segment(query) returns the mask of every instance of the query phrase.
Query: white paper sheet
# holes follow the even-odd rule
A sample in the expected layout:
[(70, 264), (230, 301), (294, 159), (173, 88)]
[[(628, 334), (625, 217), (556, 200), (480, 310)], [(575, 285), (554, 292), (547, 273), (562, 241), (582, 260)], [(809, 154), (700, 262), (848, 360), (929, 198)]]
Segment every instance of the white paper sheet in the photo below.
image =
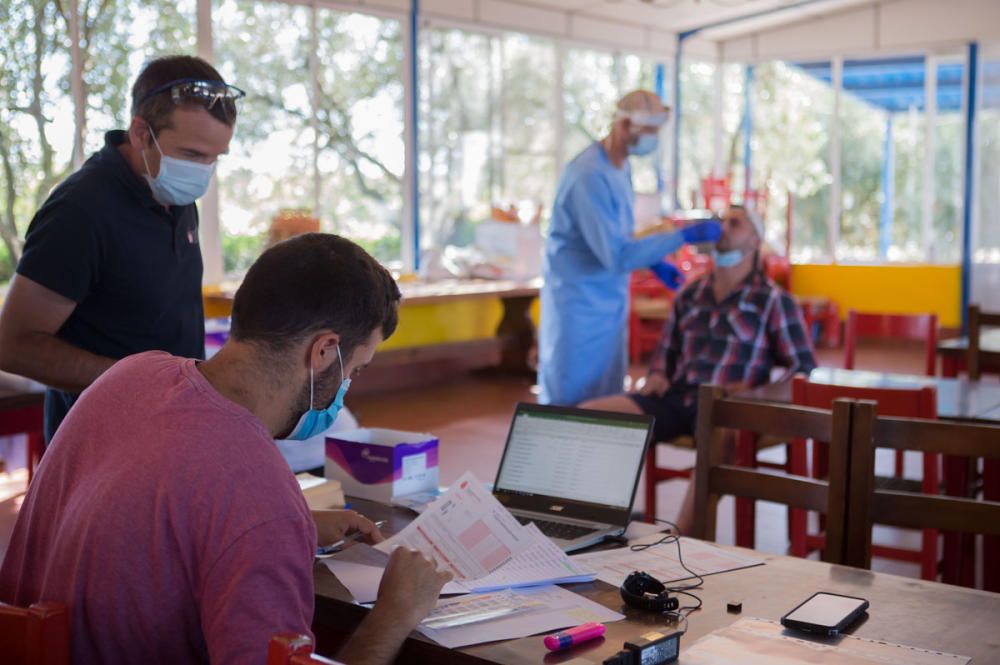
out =
[(475, 579), (483, 577), (496, 570), (526, 549), (531, 543), (528, 531), (467, 471), (450, 489), (400, 532), (375, 547), (385, 552), (402, 545), (414, 548), (437, 561), (440, 567), (448, 570), (459, 580)]
[[(480, 643), (519, 638), (539, 633), (545, 633), (590, 621), (607, 622), (622, 620), (624, 616), (588, 599), (556, 586), (543, 586), (515, 590), (511, 592), (519, 599), (540, 605), (506, 616), (454, 628), (434, 629), (419, 625), (417, 630), (445, 647), (454, 648)], [(468, 601), (469, 595), (458, 599), (447, 599), (439, 602), (439, 607), (446, 607), (450, 603)]]
[[(596, 571), (568, 557), (563, 551), (531, 524), (526, 529), (532, 544), (528, 548), (492, 574), (473, 580), (456, 580), (448, 583), (442, 590), (442, 594), (460, 594), (559, 583), (587, 582), (596, 578)], [(388, 554), (364, 544), (356, 544), (331, 558), (325, 559), (324, 563), (348, 589), (357, 602), (365, 603), (375, 601)]]
[(484, 577), (473, 580), (454, 581), (447, 584), (441, 593), (482, 592), (506, 588), (512, 588), (545, 584), (568, 583), (591, 581), (596, 578), (596, 571), (569, 558), (565, 552), (538, 530), (534, 523), (529, 523), (525, 528), (532, 544), (520, 554), (494, 572)]
[(753, 618), (743, 618), (731, 625), (704, 636), (681, 653), (678, 665), (798, 665), (802, 663), (812, 663), (819, 665), (967, 665), (971, 658), (852, 636), (843, 636), (832, 639), (804, 639), (786, 630), (777, 622)]
[[(597, 578), (614, 586), (620, 586), (632, 571), (643, 570), (664, 583), (691, 578), (691, 573), (685, 571), (678, 559), (677, 545), (671, 542), (654, 546), (639, 552), (634, 552), (629, 548), (581, 554), (569, 557), (579, 564), (598, 569)], [(681, 537), (680, 545), (684, 566), (694, 573), (703, 576), (764, 564), (762, 560), (723, 549), (702, 541)], [(639, 542), (654, 542), (661, 536), (653, 535)]]

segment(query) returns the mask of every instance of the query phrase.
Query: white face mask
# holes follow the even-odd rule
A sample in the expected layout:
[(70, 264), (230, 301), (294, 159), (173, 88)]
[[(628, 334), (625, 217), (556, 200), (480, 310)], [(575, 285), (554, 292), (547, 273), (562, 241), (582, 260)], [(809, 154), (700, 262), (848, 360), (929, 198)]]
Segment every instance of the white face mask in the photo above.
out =
[(205, 194), (215, 170), (216, 161), (209, 165), (179, 159), (165, 155), (159, 146), (155, 135), (150, 131), (154, 144), (161, 156), (159, 173), (156, 178), (152, 178), (144, 150), (142, 156), (147, 172), (144, 176), (150, 187), (156, 200), (163, 205), (182, 206), (190, 204)]

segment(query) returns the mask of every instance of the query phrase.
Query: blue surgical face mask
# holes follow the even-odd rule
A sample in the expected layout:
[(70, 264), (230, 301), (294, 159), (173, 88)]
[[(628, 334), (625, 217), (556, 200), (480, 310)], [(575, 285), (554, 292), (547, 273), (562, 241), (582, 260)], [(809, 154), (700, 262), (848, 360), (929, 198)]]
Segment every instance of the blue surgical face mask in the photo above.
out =
[(627, 148), (629, 155), (636, 156), (644, 156), (655, 152), (658, 146), (658, 134), (644, 133), (640, 133), (635, 144), (629, 144)]
[(718, 267), (726, 268), (738, 265), (743, 260), (743, 250), (739, 249), (735, 249), (723, 252), (713, 251), (712, 255), (714, 263)]
[[(344, 398), (352, 381), (348, 378), (343, 378), (339, 390), (330, 405), (324, 409), (318, 410), (313, 408), (314, 390), (314, 370), (310, 367), (310, 409), (303, 413), (295, 427), (285, 439), (300, 441), (307, 440), (328, 430), (334, 423), (343, 405)], [(339, 344), (337, 350), (341, 371), (341, 376), (344, 377), (344, 369)]]
[(147, 172), (144, 176), (150, 187), (156, 200), (163, 205), (184, 206), (192, 203), (205, 194), (215, 170), (215, 162), (210, 165), (179, 159), (164, 155), (155, 137), (151, 130), (150, 134), (157, 149), (161, 156), (158, 176), (153, 179), (143, 150), (142, 155)]

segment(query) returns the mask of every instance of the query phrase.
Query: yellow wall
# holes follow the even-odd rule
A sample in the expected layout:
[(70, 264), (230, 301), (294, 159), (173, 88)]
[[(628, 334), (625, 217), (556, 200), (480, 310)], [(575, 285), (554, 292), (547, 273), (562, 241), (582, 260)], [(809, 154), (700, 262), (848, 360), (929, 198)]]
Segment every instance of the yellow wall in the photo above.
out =
[(849, 309), (888, 313), (937, 313), (941, 327), (961, 327), (960, 265), (884, 265), (880, 266), (803, 264), (792, 266), (792, 290), (797, 295), (829, 297), (839, 305), (841, 316), (845, 317)]

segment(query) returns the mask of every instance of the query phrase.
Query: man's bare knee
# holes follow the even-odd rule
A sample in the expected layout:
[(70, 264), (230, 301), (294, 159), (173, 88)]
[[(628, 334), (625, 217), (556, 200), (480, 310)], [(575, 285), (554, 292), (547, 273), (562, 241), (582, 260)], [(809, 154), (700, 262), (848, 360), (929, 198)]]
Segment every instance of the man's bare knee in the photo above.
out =
[(641, 414), (642, 412), (634, 401), (626, 395), (620, 394), (588, 400), (578, 405), (580, 408), (607, 411), (634, 414)]

